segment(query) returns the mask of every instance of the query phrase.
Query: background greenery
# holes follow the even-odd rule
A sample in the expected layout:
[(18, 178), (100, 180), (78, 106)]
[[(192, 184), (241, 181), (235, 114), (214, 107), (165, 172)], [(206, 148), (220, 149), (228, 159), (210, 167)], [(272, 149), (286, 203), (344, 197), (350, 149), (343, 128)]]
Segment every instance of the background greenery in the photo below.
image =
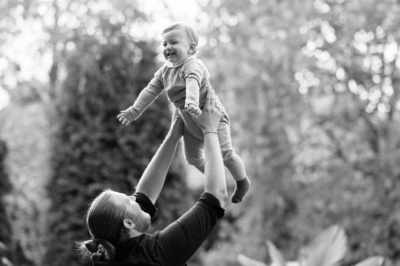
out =
[[(399, 123), (400, 65), (399, 44), (400, 2), (390, 0), (240, 1), (199, 1), (199, 12), (193, 23), (202, 37), (199, 57), (206, 63), (212, 76), (212, 84), (231, 117), (234, 146), (244, 160), (253, 185), (249, 196), (240, 205), (228, 205), (226, 216), (190, 265), (238, 265), (235, 258), (241, 253), (260, 261), (269, 262), (265, 240), (272, 240), (290, 261), (296, 259), (299, 249), (323, 229), (336, 223), (344, 228), (349, 238), (349, 251), (342, 265), (351, 265), (373, 254), (387, 257), (386, 265), (397, 265), (400, 260), (400, 130)], [(152, 30), (159, 18), (145, 10), (139, 1), (107, 1), (107, 8), (98, 10), (99, 1), (21, 1), (2, 2), (0, 25), (0, 52), (7, 65), (6, 71), (0, 72), (0, 85), (12, 95), (11, 104), (0, 113), (0, 137), (5, 143), (0, 150), (0, 189), (3, 200), (0, 206), (0, 240), (10, 249), (6, 255), (15, 265), (87, 265), (74, 250), (74, 241), (89, 238), (84, 223), (87, 205), (96, 194), (108, 187), (124, 192), (130, 191), (161, 142), (169, 126), (171, 113), (164, 95), (131, 127), (120, 126), (114, 116), (132, 102), (162, 63), (157, 56), (160, 50), (157, 38), (148, 38), (142, 33)], [(158, 204), (161, 212), (153, 230), (160, 229), (184, 212), (202, 191), (189, 183), (192, 172), (187, 169), (180, 150)], [(39, 39), (37, 45), (37, 65), (48, 62), (48, 82), (23, 78), (23, 69), (6, 50), (8, 42), (22, 33), (21, 22), (38, 23), (46, 38)], [(15, 83), (10, 82), (10, 76), (17, 78)]]

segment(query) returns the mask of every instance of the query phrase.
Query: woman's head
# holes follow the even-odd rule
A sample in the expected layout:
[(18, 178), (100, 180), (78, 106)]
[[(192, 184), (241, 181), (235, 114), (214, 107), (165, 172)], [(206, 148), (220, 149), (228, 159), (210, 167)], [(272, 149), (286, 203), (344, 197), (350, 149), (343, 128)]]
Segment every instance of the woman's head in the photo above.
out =
[(126, 216), (126, 211), (123, 206), (119, 206), (114, 203), (112, 199), (112, 190), (104, 190), (99, 196), (95, 198), (91, 204), (87, 214), (87, 225), (90, 235), (94, 238), (103, 239), (108, 241), (114, 244), (118, 243), (121, 237), (122, 232), (123, 228), (123, 221)]
[(141, 210), (134, 196), (128, 196), (124, 194), (107, 189), (94, 199), (89, 208), (87, 216), (87, 226), (90, 233), (93, 238), (103, 239), (112, 243), (112, 244), (116, 244), (120, 241), (130, 237), (130, 231), (133, 229), (140, 233), (144, 233), (149, 229), (151, 220), (149, 215)]
[(128, 196), (124, 194), (107, 189), (94, 199), (90, 206), (87, 215), (87, 226), (92, 239), (80, 244), (79, 248), (82, 254), (86, 256), (86, 250), (89, 250), (93, 258), (112, 260), (115, 253), (115, 247), (119, 242), (139, 234), (144, 233), (149, 229), (151, 222), (150, 216), (142, 211), (137, 203), (135, 196)]

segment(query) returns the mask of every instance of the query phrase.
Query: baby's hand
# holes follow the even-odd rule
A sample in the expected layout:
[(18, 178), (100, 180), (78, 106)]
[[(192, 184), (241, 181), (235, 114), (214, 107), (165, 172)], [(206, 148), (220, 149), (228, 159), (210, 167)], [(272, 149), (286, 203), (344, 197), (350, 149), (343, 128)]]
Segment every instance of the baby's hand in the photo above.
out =
[(185, 104), (185, 107), (186, 111), (193, 115), (197, 116), (201, 115), (202, 111), (201, 110), (197, 105), (190, 103), (189, 104)]
[(133, 121), (137, 118), (129, 111), (129, 107), (128, 109), (121, 111), (121, 112), (117, 117), (121, 123), (126, 125), (127, 126)]

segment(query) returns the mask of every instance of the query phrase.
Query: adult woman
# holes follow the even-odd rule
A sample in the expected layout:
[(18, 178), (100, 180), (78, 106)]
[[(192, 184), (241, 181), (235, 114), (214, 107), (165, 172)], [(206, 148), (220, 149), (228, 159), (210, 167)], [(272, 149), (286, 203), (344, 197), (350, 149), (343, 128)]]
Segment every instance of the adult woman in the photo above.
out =
[(227, 191), (223, 163), (218, 141), (217, 130), (220, 118), (219, 106), (215, 106), (216, 97), (212, 90), (208, 95), (202, 114), (194, 118), (204, 135), (205, 173), (205, 189), (199, 199), (193, 207), (177, 220), (164, 229), (151, 234), (146, 233), (150, 225), (151, 217), (154, 217), (157, 210), (154, 205), (164, 184), (166, 174), (169, 167), (178, 142), (183, 132), (183, 123), (176, 117), (166, 138), (146, 169), (139, 182), (135, 193), (131, 196), (109, 190), (103, 191), (92, 203), (87, 214), (87, 224), (89, 232), (93, 238), (83, 243), (81, 249), (88, 249), (92, 254), (93, 265), (171, 265), (175, 266), (184, 265), (205, 240), (214, 227), (218, 219), (222, 218), (224, 214), (224, 205), (227, 199)]

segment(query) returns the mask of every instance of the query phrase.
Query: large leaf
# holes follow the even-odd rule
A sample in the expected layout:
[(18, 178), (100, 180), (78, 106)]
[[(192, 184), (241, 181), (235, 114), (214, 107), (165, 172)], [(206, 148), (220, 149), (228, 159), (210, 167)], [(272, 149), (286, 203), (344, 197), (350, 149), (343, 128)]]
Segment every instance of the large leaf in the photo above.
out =
[(267, 243), (269, 254), (272, 261), (272, 265), (277, 266), (284, 266), (286, 265), (286, 261), (281, 253), (272, 242), (268, 241), (265, 243)]
[(360, 262), (353, 266), (382, 266), (384, 262), (385, 259), (383, 257), (377, 256), (372, 256), (374, 257), (370, 257)]
[(262, 262), (252, 259), (242, 254), (239, 254), (237, 258), (237, 261), (241, 264), (239, 265), (246, 266), (268, 266)]
[(332, 266), (336, 265), (345, 256), (347, 248), (347, 238), (343, 229), (336, 225), (327, 229), (320, 234), (313, 240), (311, 244), (304, 249), (302, 254), (305, 254), (305, 265), (310, 266)]

